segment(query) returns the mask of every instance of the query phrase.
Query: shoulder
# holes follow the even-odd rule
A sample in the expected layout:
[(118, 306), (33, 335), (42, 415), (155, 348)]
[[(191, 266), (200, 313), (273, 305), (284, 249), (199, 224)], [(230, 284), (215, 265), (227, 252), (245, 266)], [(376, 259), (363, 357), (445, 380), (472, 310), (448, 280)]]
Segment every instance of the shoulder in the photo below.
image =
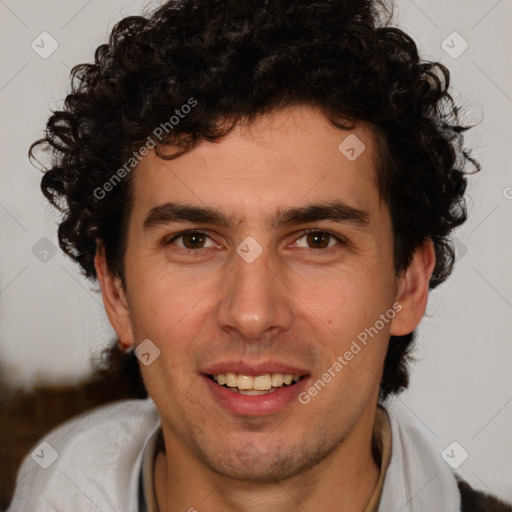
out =
[[(390, 419), (392, 433), (391, 448), (391, 460), (387, 470), (381, 500), (381, 510), (386, 511), (400, 508), (400, 503), (409, 503), (407, 510), (442, 510), (446, 512), (512, 512), (512, 506), (503, 502), (496, 497), (474, 489), (457, 475), (441, 456), (441, 449), (432, 437), (433, 433), (414, 419), (408, 411), (395, 402), (387, 402), (384, 408)], [(428, 481), (428, 492), (417, 492), (424, 486)]]
[(458, 477), (457, 480), (458, 486), (461, 496), (461, 512), (512, 512), (512, 505), (505, 503), (498, 498), (489, 494), (473, 489), (467, 482)]
[[(136, 502), (137, 480), (141, 454), (146, 441), (159, 425), (159, 418), (153, 401), (147, 400), (127, 400), (100, 407), (70, 420), (52, 431), (37, 443), (26, 457), (18, 473), (16, 488), (9, 512), (30, 510), (37, 511), (59, 510), (63, 512), (74, 510), (89, 511), (131, 510)], [(132, 495), (128, 496), (127, 489), (132, 489)]]

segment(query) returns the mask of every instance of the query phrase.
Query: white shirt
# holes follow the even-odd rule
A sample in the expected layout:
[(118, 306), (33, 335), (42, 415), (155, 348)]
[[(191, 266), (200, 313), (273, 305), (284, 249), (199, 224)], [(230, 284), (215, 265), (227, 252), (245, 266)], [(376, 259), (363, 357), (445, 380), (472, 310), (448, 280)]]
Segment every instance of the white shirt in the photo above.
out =
[[(18, 474), (15, 493), (8, 512), (142, 512), (145, 504), (148, 510), (156, 509), (152, 479), (152, 469), (160, 427), (159, 415), (152, 401), (145, 399), (124, 401), (104, 406), (70, 420), (47, 435), (25, 459)], [(440, 456), (440, 452), (429, 443), (421, 427), (417, 425), (396, 405), (385, 405), (390, 420), (392, 439), (391, 460), (386, 473), (378, 512), (398, 511), (403, 512), (460, 512), (460, 497), (455, 476)]]

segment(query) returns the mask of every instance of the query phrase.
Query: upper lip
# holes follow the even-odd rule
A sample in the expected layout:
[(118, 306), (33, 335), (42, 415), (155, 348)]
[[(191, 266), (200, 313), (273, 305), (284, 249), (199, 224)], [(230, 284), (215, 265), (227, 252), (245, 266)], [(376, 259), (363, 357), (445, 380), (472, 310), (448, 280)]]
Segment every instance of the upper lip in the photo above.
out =
[(199, 372), (210, 376), (211, 375), (225, 374), (229, 372), (244, 375), (256, 377), (261, 375), (279, 373), (303, 376), (309, 373), (305, 370), (296, 366), (274, 361), (269, 361), (257, 363), (253, 363), (237, 360), (235, 361), (223, 361), (207, 366)]

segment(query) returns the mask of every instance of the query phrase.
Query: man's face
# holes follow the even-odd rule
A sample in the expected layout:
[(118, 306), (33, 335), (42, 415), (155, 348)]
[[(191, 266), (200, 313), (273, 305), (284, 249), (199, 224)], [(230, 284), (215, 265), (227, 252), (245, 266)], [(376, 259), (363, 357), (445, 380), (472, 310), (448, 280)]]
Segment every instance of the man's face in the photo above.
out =
[[(204, 142), (176, 160), (166, 161), (150, 154), (139, 165), (133, 180), (134, 204), (129, 224), (125, 265), (126, 295), (129, 317), (125, 342), (149, 340), (160, 349), (160, 355), (142, 370), (147, 388), (160, 413), (167, 444), (187, 453), (217, 474), (248, 480), (279, 480), (299, 473), (337, 452), (342, 442), (371, 427), (392, 321), (378, 323), (380, 330), (363, 345), (357, 337), (391, 309), (397, 297), (397, 280), (394, 269), (392, 229), (388, 209), (379, 196), (376, 184), (376, 147), (371, 131), (360, 123), (351, 133), (334, 128), (317, 110), (304, 107), (275, 112), (248, 126), (240, 126), (217, 143)], [(211, 379), (233, 372), (241, 386), (268, 388), (269, 376), (253, 381), (245, 377), (271, 375), (277, 385), (288, 374), (302, 377), (297, 383), (263, 394), (237, 393)], [(341, 152), (338, 146), (349, 134), (356, 135), (366, 148), (353, 162), (351, 150)], [(313, 397), (307, 391), (331, 368), (330, 378)], [(342, 370), (333, 364), (343, 358)], [(352, 350), (350, 361), (343, 355)]]

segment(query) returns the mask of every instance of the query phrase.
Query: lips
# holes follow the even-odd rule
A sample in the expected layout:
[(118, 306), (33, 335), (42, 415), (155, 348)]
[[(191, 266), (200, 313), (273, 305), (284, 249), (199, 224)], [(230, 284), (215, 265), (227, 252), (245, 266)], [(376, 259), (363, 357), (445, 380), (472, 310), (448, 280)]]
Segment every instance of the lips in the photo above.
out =
[(308, 377), (308, 373), (301, 367), (273, 362), (258, 364), (250, 364), (238, 361), (220, 363), (207, 367), (201, 373), (213, 399), (223, 407), (236, 414), (253, 416), (271, 414), (292, 403), (296, 399)]
[(224, 361), (208, 366), (200, 370), (200, 373), (207, 375), (211, 375), (226, 374), (230, 372), (240, 375), (245, 375), (255, 377), (267, 374), (287, 374), (303, 376), (309, 374), (306, 370), (300, 367), (272, 361), (257, 363), (249, 363), (241, 361)]
[(274, 391), (283, 386), (292, 385), (300, 380), (301, 376), (297, 375), (275, 373), (273, 374), (266, 374), (254, 377), (246, 375), (229, 372), (225, 374), (209, 375), (210, 378), (220, 385), (225, 387), (231, 391), (249, 395), (265, 394)]

